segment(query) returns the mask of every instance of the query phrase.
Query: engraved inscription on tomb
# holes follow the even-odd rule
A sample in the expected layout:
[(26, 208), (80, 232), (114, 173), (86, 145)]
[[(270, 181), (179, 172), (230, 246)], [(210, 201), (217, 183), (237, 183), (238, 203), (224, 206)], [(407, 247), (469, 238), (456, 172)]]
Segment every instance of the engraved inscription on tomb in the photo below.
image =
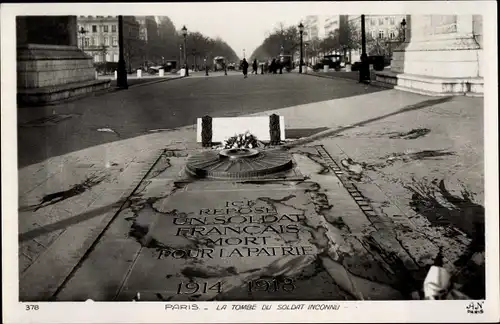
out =
[(293, 236), (297, 238), (293, 243), (299, 241), (300, 224), (305, 218), (303, 214), (297, 213), (279, 214), (274, 207), (267, 205), (259, 205), (257, 201), (248, 200), (242, 201), (225, 201), (217, 208), (200, 208), (194, 215), (174, 217), (171, 224), (175, 227), (175, 236), (197, 239), (199, 249), (177, 249), (165, 248), (159, 250), (158, 260), (168, 257), (176, 259), (193, 258), (198, 259), (260, 257), (277, 257), (290, 255), (294, 256), (315, 254), (313, 246), (298, 244), (283, 245), (276, 243), (278, 237), (281, 241), (285, 236)]

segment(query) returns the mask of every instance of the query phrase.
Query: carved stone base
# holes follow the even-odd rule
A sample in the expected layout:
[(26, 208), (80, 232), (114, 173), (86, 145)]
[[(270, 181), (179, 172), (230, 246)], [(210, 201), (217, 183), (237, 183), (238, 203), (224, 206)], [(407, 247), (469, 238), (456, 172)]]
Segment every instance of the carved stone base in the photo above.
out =
[(27, 89), (18, 89), (17, 96), (18, 106), (36, 106), (54, 104), (60, 101), (82, 96), (91, 93), (104, 90), (109, 89), (110, 85), (110, 80), (91, 80), (89, 81), (79, 82), (55, 86)]
[(109, 88), (110, 80), (96, 80), (96, 76), (92, 60), (75, 46), (27, 44), (17, 48), (17, 76), (18, 104), (23, 105), (40, 105), (47, 104), (96, 91)]
[(381, 72), (377, 72), (375, 84), (400, 90), (412, 92), (426, 95), (435, 96), (465, 95), (470, 96), (483, 96), (484, 81), (482, 77), (472, 78), (442, 78), (430, 76), (401, 73), (402, 74), (389, 71), (385, 71)]
[(455, 77), (459, 78), (470, 77), (481, 77), (484, 75), (483, 56), (483, 52), (472, 38), (455, 38), (449, 39), (413, 42), (409, 43), (406, 48), (394, 51), (391, 63), (391, 72), (421, 75), (436, 77)]
[(390, 71), (376, 72), (376, 84), (427, 95), (464, 95), (483, 96), (484, 76), (483, 51), (473, 38), (459, 37), (453, 38), (442, 38), (414, 41), (404, 45), (393, 53)]

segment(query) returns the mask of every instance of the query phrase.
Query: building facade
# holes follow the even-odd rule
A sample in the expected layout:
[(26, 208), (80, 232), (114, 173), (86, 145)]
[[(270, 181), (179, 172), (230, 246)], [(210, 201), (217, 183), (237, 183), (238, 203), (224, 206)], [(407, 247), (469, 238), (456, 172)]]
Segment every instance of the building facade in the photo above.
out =
[(78, 44), (81, 50), (91, 57), (92, 57), (94, 62), (118, 62), (119, 55), (118, 40), (118, 18), (115, 16), (78, 16)]
[(315, 15), (310, 15), (305, 17), (303, 21), (304, 29), (304, 36), (306, 40), (310, 40), (321, 37), (320, 36), (320, 21), (319, 16)]
[(135, 18), (139, 24), (139, 35), (140, 39), (148, 43), (152, 42), (158, 39), (159, 35), (157, 20), (159, 18), (155, 16), (135, 16)]
[[(371, 52), (371, 46), (382, 43), (389, 45), (393, 44), (396, 48), (401, 41), (403, 29), (401, 23), (405, 17), (405, 15), (365, 15), (365, 29), (367, 45), (367, 52)], [(361, 35), (361, 15), (347, 15), (347, 24), (350, 25)], [(352, 62), (360, 61), (361, 49), (351, 50), (349, 54), (351, 63)]]
[[(365, 15), (365, 29), (367, 37), (373, 39), (378, 39), (395, 40), (399, 37), (401, 29), (401, 23), (405, 16), (406, 15)], [(354, 25), (357, 29), (361, 30), (361, 15), (348, 15), (348, 21)]]
[[(78, 26), (78, 47), (91, 57), (94, 63), (118, 62), (119, 58), (118, 33), (118, 16), (79, 16), (77, 20)], [(123, 16), (123, 29), (124, 55), (129, 71), (142, 66), (147, 57), (145, 45), (148, 39), (147, 19), (137, 19), (133, 16)]]
[(324, 17), (324, 33), (325, 37), (332, 33), (336, 30), (340, 28), (340, 15), (330, 15), (332, 16), (328, 16)]

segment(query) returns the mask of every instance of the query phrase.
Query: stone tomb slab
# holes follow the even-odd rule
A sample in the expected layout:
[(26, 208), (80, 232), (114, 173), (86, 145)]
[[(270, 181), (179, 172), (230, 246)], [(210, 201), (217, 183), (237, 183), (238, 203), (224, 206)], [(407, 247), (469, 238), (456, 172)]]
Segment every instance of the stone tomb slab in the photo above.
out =
[(291, 300), (298, 299), (323, 300), (344, 298), (332, 282), (330, 290), (312, 288), (308, 280), (301, 281), (305, 272), (325, 275), (324, 270), (318, 270), (317, 255), (321, 249), (315, 243), (312, 234), (318, 223), (318, 218), (307, 192), (299, 186), (292, 184), (288, 186), (259, 186), (260, 190), (235, 190), (231, 185), (225, 190), (191, 191), (184, 189), (156, 202), (153, 206), (155, 213), (138, 214), (132, 226), (136, 239), (140, 241), (143, 247), (119, 295), (117, 300), (131, 300), (138, 291), (142, 300), (166, 300), (179, 301), (202, 300)]

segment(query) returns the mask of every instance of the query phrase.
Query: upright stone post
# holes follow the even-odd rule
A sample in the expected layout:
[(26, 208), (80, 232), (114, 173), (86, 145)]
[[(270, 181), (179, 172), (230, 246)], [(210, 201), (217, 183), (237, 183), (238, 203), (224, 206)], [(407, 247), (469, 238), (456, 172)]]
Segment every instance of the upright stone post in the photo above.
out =
[(202, 117), (202, 129), (201, 133), (202, 141), (202, 146), (204, 147), (208, 147), (212, 146), (212, 117), (211, 117), (207, 115), (207, 116)]
[(124, 45), (123, 16), (119, 15), (118, 18), (118, 35), (119, 55), (117, 81), (118, 88), (123, 89), (128, 89), (128, 83), (127, 78), (126, 65), (124, 55)]
[(279, 145), (281, 142), (280, 118), (280, 116), (276, 114), (272, 114), (270, 117), (270, 125), (269, 123), (270, 131), (270, 144), (273, 145)]

